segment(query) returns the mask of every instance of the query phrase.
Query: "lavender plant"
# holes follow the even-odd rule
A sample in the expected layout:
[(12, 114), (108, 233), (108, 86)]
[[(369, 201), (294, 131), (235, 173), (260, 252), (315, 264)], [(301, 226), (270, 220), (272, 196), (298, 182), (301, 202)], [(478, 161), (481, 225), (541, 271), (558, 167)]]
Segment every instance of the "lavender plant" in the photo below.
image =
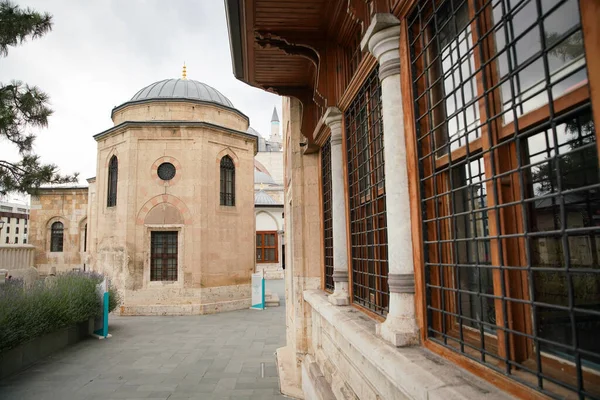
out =
[[(29, 288), (25, 288), (21, 280), (11, 280), (0, 286), (0, 353), (15, 347), (32, 339), (92, 318), (98, 316), (100, 312), (100, 306), (99, 299), (95, 291), (96, 285), (102, 281), (103, 276), (96, 273), (69, 272), (57, 275), (51, 282), (39, 281)], [(114, 310), (118, 305), (120, 297), (114, 289), (115, 300), (111, 302)]]

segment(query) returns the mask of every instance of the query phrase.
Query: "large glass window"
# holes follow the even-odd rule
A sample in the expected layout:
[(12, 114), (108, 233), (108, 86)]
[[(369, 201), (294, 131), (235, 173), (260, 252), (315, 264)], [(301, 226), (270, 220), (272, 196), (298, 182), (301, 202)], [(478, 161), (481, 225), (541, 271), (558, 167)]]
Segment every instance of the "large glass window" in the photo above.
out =
[(235, 206), (235, 166), (231, 157), (226, 155), (221, 159), (220, 164), (220, 204), (226, 206)]
[(600, 345), (594, 339), (600, 327), (600, 183), (595, 127), (591, 111), (579, 7), (577, 0), (433, 0), (419, 2), (408, 18), (408, 25), (423, 222), (428, 338), (551, 396), (593, 398), (600, 396)]
[(386, 202), (384, 174), (383, 127), (381, 109), (381, 89), (377, 67), (369, 76), (344, 115), (345, 121), (350, 218), (352, 269), (352, 290), (353, 302), (382, 315), (387, 314), (389, 298), (387, 281), (388, 277)]
[(178, 232), (174, 231), (155, 231), (151, 233), (151, 266), (150, 277), (151, 281), (176, 281), (178, 278)]

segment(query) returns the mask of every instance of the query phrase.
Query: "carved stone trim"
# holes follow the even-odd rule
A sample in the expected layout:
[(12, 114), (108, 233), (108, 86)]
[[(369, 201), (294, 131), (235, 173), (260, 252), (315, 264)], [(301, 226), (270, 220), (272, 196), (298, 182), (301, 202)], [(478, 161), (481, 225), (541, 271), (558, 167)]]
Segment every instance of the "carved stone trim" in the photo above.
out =
[(348, 271), (346, 270), (335, 270), (335, 268), (332, 275), (334, 283), (335, 282), (348, 282)]
[(388, 285), (390, 293), (408, 293), (415, 294), (415, 287), (414, 274), (391, 274), (391, 272), (388, 276)]

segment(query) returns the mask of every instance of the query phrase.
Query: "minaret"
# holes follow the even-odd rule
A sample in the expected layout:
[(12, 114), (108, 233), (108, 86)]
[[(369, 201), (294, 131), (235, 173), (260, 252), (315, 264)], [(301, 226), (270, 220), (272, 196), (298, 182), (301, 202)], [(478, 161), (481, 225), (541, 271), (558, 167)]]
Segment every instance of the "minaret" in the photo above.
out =
[(280, 132), (280, 123), (277, 112), (276, 108), (274, 106), (271, 122), (271, 134), (269, 140), (271, 142), (275, 142), (281, 144), (282, 142)]

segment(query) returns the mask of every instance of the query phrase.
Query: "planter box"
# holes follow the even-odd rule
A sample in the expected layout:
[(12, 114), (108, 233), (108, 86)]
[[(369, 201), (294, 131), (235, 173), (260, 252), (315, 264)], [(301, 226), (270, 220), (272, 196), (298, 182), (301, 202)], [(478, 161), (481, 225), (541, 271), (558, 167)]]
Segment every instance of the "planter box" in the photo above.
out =
[(91, 319), (66, 328), (47, 334), (20, 345), (12, 349), (0, 354), (0, 380), (19, 372), (27, 368), (36, 362), (65, 347), (76, 343), (90, 335), (93, 331), (93, 326), (94, 320)]

